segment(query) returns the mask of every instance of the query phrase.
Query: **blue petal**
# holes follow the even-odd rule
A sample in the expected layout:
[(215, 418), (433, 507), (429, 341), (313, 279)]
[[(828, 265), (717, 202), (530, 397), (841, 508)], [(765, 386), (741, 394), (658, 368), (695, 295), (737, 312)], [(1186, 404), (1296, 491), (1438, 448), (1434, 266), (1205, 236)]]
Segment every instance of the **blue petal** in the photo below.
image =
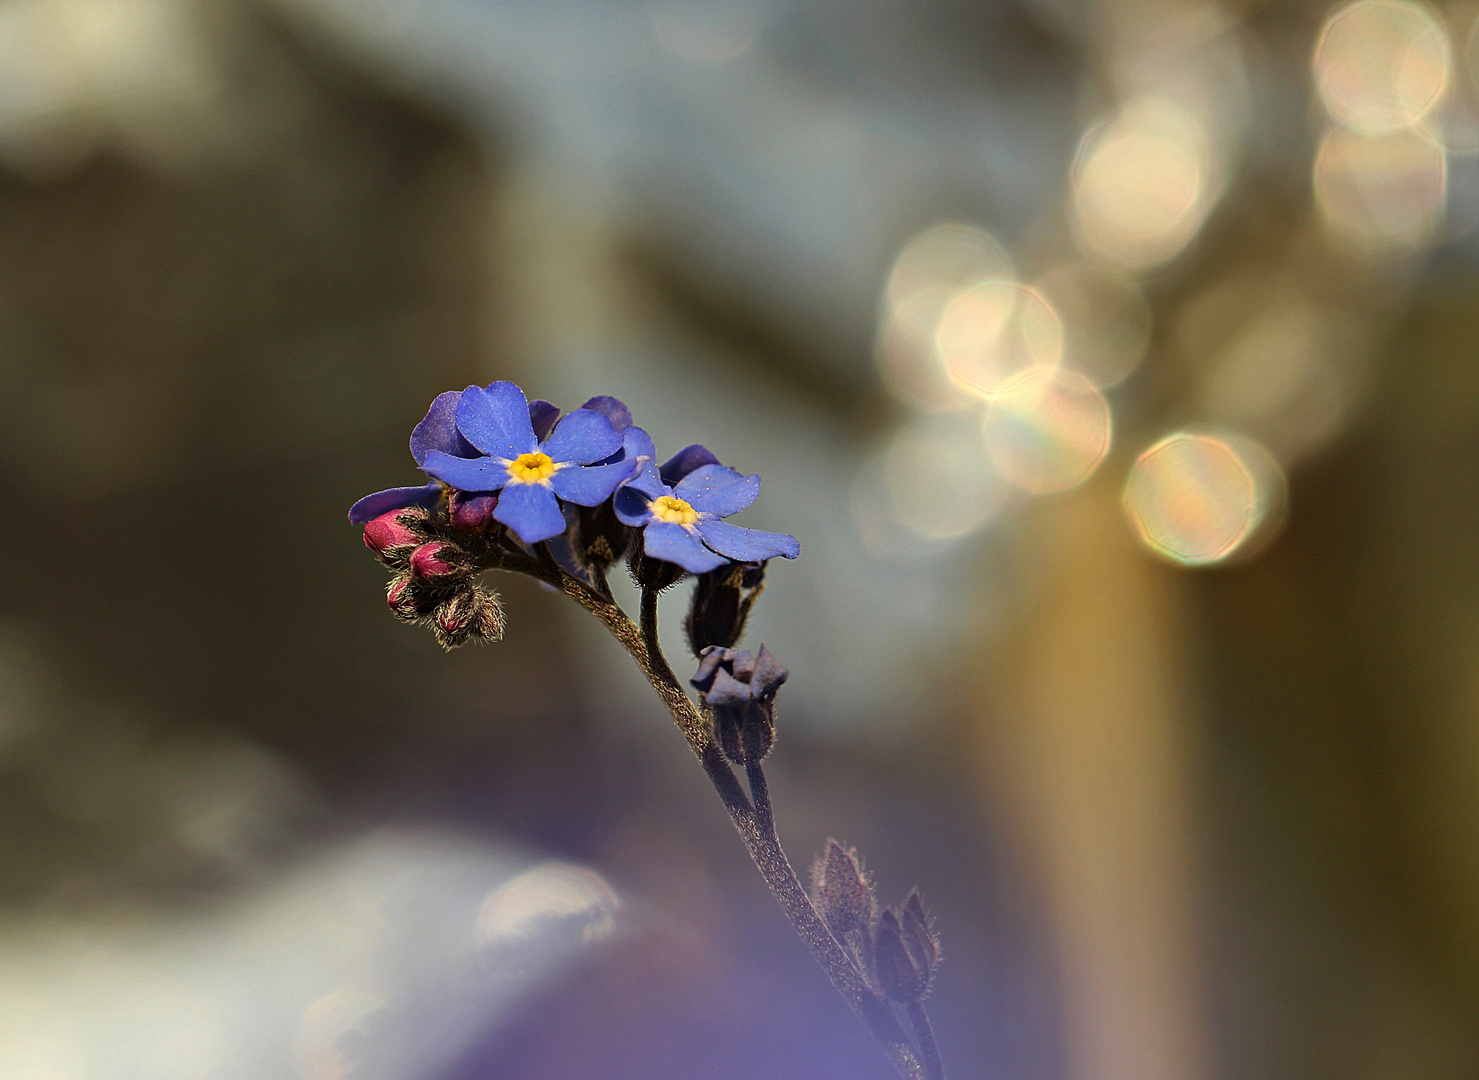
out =
[(711, 518), (700, 518), (696, 527), (709, 547), (733, 560), (743, 562), (759, 561), (778, 556), (793, 559), (799, 555), (799, 542), (791, 535), (745, 528)]
[(739, 512), (753, 503), (760, 493), (760, 479), (757, 474), (739, 478), (730, 470), (711, 465), (702, 467), (680, 483), (677, 494), (691, 504), (698, 511), (720, 517), (726, 517)]
[(708, 464), (697, 468), (675, 486), (675, 495), (698, 508), (698, 503), (710, 494), (744, 479), (738, 472), (718, 464)]
[(504, 488), (494, 513), (495, 519), (505, 524), (525, 543), (534, 544), (562, 534), (566, 529), (566, 523), (555, 494), (546, 486), (536, 483), (517, 483)]
[(693, 471), (703, 465), (718, 464), (718, 459), (706, 448), (701, 445), (693, 444), (681, 450), (661, 466), (660, 472), (665, 482), (671, 486), (675, 485)]
[(551, 403), (542, 399), (536, 399), (529, 402), (529, 411), (531, 422), (536, 438), (541, 441), (547, 437), (559, 416), (560, 410)]
[(469, 458), (478, 456), (478, 452), (459, 432), (456, 425), (456, 414), (461, 392), (449, 391), (441, 394), (434, 400), (423, 420), (414, 428), (410, 438), (410, 451), (418, 466), (424, 465), (427, 454), (433, 450), (440, 451), (453, 456)]
[(682, 526), (667, 522), (650, 522), (643, 531), (643, 549), (646, 556), (677, 564), (691, 573), (703, 573), (725, 564), (728, 560), (711, 551), (695, 536)]
[(651, 498), (639, 488), (636, 483), (620, 486), (613, 497), (613, 509), (618, 520), (627, 525), (637, 527), (647, 524), (651, 519)]
[(583, 465), (601, 461), (613, 454), (623, 446), (623, 436), (613, 428), (605, 415), (580, 408), (570, 413), (561, 420), (548, 440), (540, 448), (557, 463), (572, 462)]
[(621, 482), (630, 477), (637, 467), (636, 462), (620, 461), (613, 464), (583, 467), (567, 466), (556, 471), (549, 481), (550, 487), (561, 499), (583, 506), (596, 506), (609, 498)]
[(509, 483), (510, 478), (507, 465), (498, 459), (483, 457), (471, 459), (456, 458), (438, 451), (432, 451), (428, 456), (423, 468), (430, 475), (460, 490), (470, 492), (491, 492), (499, 490)]
[(457, 425), (462, 435), (477, 449), (490, 456), (511, 459), (535, 450), (537, 446), (528, 405), (522, 390), (511, 382), (499, 381), (491, 384), (485, 389), (473, 385), (463, 391), (457, 409)]
[(656, 453), (655, 446), (651, 437), (645, 430), (632, 425), (623, 431), (623, 446), (622, 453), (624, 457), (629, 458), (645, 457), (650, 461), (655, 460)]
[(632, 425), (632, 418), (629, 408), (620, 400), (610, 396), (603, 395), (589, 399), (581, 408), (596, 412), (607, 417), (615, 430), (624, 431)]
[(440, 484), (432, 483), (424, 486), (386, 489), (361, 498), (349, 510), (349, 521), (354, 524), (362, 524), (391, 511), (414, 506), (433, 507), (439, 499), (443, 490)]

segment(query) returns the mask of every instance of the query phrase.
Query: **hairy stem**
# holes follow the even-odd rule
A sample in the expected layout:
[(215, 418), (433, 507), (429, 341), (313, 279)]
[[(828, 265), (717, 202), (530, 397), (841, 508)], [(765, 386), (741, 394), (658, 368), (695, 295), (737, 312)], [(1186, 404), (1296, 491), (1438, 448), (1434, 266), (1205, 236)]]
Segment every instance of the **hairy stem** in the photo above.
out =
[(914, 1030), (922, 1061), (930, 1080), (945, 1080), (944, 1068), (929, 1019), (922, 1003), (918, 1002), (910, 1002), (907, 1008), (910, 1023)]
[(757, 868), (792, 924), (834, 986), (865, 1024), (904, 1080), (936, 1080), (921, 1063), (888, 1003), (873, 993), (850, 957), (825, 926), (781, 847), (774, 825), (768, 787), (758, 764), (748, 770), (752, 795), (748, 797), (710, 736), (709, 727), (673, 673), (657, 640), (657, 591), (643, 589), (639, 629), (619, 606), (562, 569), (543, 544), (536, 546), (540, 569), (532, 575), (565, 593), (596, 617), (628, 652), (661, 699), (702, 764)]

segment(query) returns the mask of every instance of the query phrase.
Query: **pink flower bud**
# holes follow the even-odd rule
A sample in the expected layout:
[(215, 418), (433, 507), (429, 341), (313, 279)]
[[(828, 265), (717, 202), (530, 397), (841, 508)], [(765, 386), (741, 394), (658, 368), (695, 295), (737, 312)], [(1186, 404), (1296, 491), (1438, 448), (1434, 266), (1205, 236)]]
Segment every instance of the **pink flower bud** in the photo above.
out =
[(472, 625), (477, 612), (477, 605), (474, 591), (470, 588), (449, 599), (437, 608), (434, 617), (438, 630), (453, 644), (460, 644), (466, 637)]
[(429, 585), (451, 585), (467, 577), (467, 557), (461, 550), (452, 544), (442, 541), (434, 541), (420, 545), (412, 552), (410, 558), (410, 568), (416, 579)]
[(373, 519), (364, 525), (364, 542), (367, 548), (382, 554), (390, 549), (413, 546), (419, 542), (419, 536), (401, 520), (402, 516), (409, 518), (413, 512), (405, 509), (396, 509)]
[(425, 603), (419, 587), (410, 578), (402, 577), (392, 580), (387, 589), (387, 603), (393, 615), (402, 621), (414, 622), (424, 614)]
[(493, 524), (493, 512), (497, 504), (498, 498), (497, 494), (474, 494), (458, 491), (452, 495), (449, 505), (449, 520), (452, 528), (460, 531), (483, 532)]

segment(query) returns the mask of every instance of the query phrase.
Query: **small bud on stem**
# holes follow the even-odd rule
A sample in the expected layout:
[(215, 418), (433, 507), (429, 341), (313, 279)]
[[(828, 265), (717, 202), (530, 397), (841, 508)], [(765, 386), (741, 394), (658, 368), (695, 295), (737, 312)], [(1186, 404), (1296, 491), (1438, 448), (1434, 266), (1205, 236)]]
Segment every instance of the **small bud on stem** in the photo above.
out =
[(695, 656), (702, 656), (705, 649), (712, 646), (731, 649), (740, 639), (750, 611), (763, 588), (765, 565), (764, 561), (728, 565), (698, 576), (685, 626), (689, 644)]

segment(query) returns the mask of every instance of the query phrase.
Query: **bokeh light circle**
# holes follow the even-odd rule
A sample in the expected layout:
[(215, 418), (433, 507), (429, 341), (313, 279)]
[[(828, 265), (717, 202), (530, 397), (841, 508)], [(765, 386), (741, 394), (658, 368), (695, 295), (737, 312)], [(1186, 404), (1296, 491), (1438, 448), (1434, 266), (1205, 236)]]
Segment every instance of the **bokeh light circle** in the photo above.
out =
[(992, 469), (981, 442), (976, 420), (968, 415), (921, 417), (896, 432), (884, 454), (882, 474), (887, 512), (896, 525), (916, 535), (935, 540), (951, 540), (967, 535), (985, 525), (1002, 505), (1008, 490)]
[(930, 227), (903, 246), (895, 260), (883, 292), (876, 358), (885, 385), (896, 398), (910, 405), (934, 411), (958, 408), (972, 400), (950, 380), (935, 349), (935, 334), (942, 314), (956, 295), (978, 281), (993, 279), (1011, 280), (1016, 273), (1011, 260), (999, 242), (987, 231), (957, 222)]
[(1111, 415), (1107, 401), (1091, 381), (1081, 374), (1067, 369), (1033, 368), (1015, 379), (993, 399), (983, 423), (983, 436), (991, 462), (1006, 480), (1035, 494), (1065, 491), (1084, 481), (1107, 455), (1111, 439)]
[(1104, 266), (1081, 262), (1061, 265), (1039, 278), (1033, 285), (1060, 317), (1063, 336), (1062, 365), (1081, 373), (1097, 386), (1103, 388), (1117, 385), (1134, 370), (1145, 356), (1151, 329), (1151, 310), (1139, 286), (1127, 274)]
[(1167, 437), (1140, 454), (1130, 471), (1123, 494), (1124, 508), (1141, 541), (1154, 553), (1182, 565), (1207, 565), (1222, 562), (1247, 547), (1276, 520), (1283, 501), (1283, 477), (1272, 457), (1257, 444), (1244, 438), (1182, 432)]
[(1425, 6), (1405, 0), (1357, 0), (1331, 15), (1321, 32), (1312, 62), (1316, 87), (1327, 110), (1339, 122), (1367, 134), (1390, 133), (1414, 125), (1440, 100), (1452, 77), (1452, 52), (1446, 28)]
[(1389, 134), (1369, 136), (1338, 127), (1327, 132), (1317, 152), (1313, 170), (1313, 188), (1316, 202), (1327, 228), (1339, 240), (1360, 248), (1414, 248), (1432, 241), (1440, 230), (1445, 208), (1447, 164), (1444, 148), (1422, 130), (1404, 130)]
[(1072, 216), (1079, 243), (1087, 252), (1132, 269), (1145, 269), (1165, 262), (1180, 253), (1201, 227), (1208, 205), (1213, 166), (1206, 131), (1194, 115), (1172, 101), (1150, 97), (1128, 104), (1113, 120), (1086, 133), (1079, 148), (1073, 173)]
[(1023, 372), (1034, 367), (1057, 367), (1063, 354), (1063, 330), (1058, 315), (1038, 290), (1005, 279), (981, 281), (957, 293), (942, 312), (935, 335), (935, 348), (950, 379), (960, 389), (981, 398), (990, 398)]

